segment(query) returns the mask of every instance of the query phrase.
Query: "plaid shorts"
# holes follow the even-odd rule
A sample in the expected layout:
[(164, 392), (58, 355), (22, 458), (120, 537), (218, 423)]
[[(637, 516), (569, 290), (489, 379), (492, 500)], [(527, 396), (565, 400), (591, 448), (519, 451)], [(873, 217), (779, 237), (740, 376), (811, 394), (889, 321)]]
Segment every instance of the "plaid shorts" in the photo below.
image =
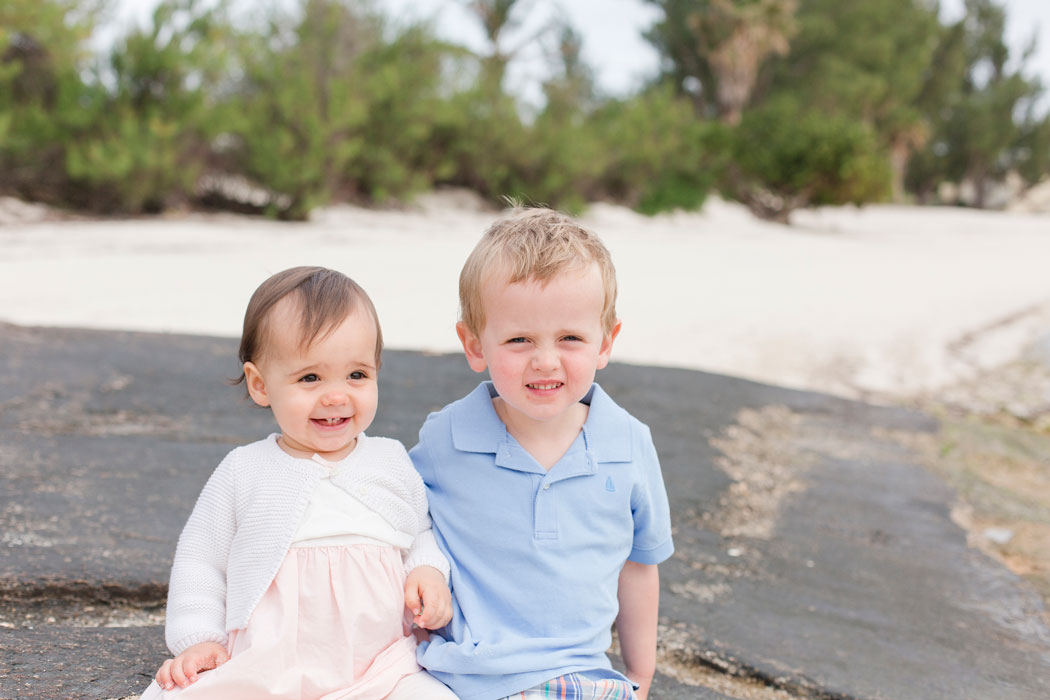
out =
[(536, 700), (545, 699), (568, 700), (634, 700), (635, 696), (631, 684), (623, 680), (611, 679), (588, 679), (578, 674), (572, 673), (547, 681), (536, 686), (503, 698), (502, 700)]

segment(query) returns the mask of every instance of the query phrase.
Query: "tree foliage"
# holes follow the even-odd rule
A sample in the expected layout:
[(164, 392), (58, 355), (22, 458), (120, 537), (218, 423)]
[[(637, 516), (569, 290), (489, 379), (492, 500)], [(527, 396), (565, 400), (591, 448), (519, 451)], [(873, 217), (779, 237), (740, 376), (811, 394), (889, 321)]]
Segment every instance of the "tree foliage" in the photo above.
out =
[(698, 114), (707, 115), (715, 113), (728, 124), (736, 124), (749, 101), (763, 63), (769, 56), (788, 53), (790, 39), (795, 30), (796, 0), (648, 0), (663, 9), (664, 17), (648, 32), (647, 37), (670, 63), (672, 76), (679, 89), (692, 93)]
[[(645, 212), (698, 207), (713, 188), (739, 198), (763, 216), (785, 220), (796, 206), (883, 200), (892, 171), (920, 198), (929, 197), (943, 181), (976, 183), (978, 205), (987, 190), (1010, 170), (1035, 183), (1050, 172), (1050, 118), (1035, 110), (1043, 86), (1024, 75), (1024, 57), (1010, 57), (1003, 39), (1004, 11), (991, 0), (967, 0), (965, 19), (944, 27), (928, 0), (845, 3), (828, 0), (649, 0), (665, 13), (647, 34), (663, 57), (665, 73), (636, 94), (611, 99), (598, 91), (580, 34), (565, 22), (550, 21), (529, 37), (519, 37), (531, 0), (459, 0), (477, 20), (489, 46), (476, 53), (436, 38), (428, 25), (393, 25), (367, 0), (299, 0), (254, 6), (251, 21), (232, 22), (236, 0), (162, 0), (145, 25), (125, 32), (104, 55), (87, 49), (107, 0), (8, 0), (0, 6), (0, 192), (83, 209), (132, 214), (203, 203), (300, 220), (325, 201), (400, 202), (427, 188), (444, 185), (468, 186), (496, 204), (508, 197), (575, 210), (596, 199), (622, 202)], [(537, 41), (553, 58), (540, 105), (526, 106), (506, 83), (506, 70), (525, 46)]]
[(239, 169), (269, 192), (269, 212), (285, 218), (304, 218), (312, 208), (328, 201), (346, 181), (353, 162), (363, 157), (369, 113), (362, 59), (380, 49), (377, 19), (345, 4), (328, 0), (306, 0), (297, 22), (279, 14), (271, 18), (264, 32), (241, 37), (243, 76), (237, 88), (237, 100), (242, 106), (230, 128), (234, 146), (230, 149)]
[(786, 223), (792, 211), (804, 206), (851, 203), (856, 204), (884, 199), (888, 193), (889, 179), (888, 163), (882, 156), (874, 132), (864, 124), (843, 116), (828, 116), (818, 110), (802, 107), (791, 97), (784, 95), (746, 113), (734, 133), (732, 164), (735, 195), (747, 204), (757, 215)]
[(903, 171), (914, 150), (922, 146), (928, 136), (928, 128), (919, 104), (920, 96), (935, 89), (927, 83), (943, 80), (943, 66), (933, 61), (943, 29), (938, 20), (936, 6), (916, 0), (881, 0), (877, 2), (841, 2), (837, 0), (799, 0), (796, 35), (792, 39), (790, 52), (776, 63), (767, 94), (788, 93), (813, 108), (855, 119), (871, 127), (889, 156), (894, 179), (894, 197), (903, 198)]
[(1009, 171), (1016, 170), (1030, 182), (1035, 182), (1048, 173), (1047, 115), (1039, 116), (1035, 108), (1044, 89), (1039, 81), (1025, 77), (1022, 64), (1011, 66), (1010, 50), (1005, 40), (1005, 10), (991, 0), (966, 0), (964, 17), (944, 32), (937, 52), (944, 58), (943, 75), (938, 78), (937, 91), (923, 102), (933, 134), (927, 147), (915, 160), (909, 172), (909, 183), (920, 195), (929, 196), (940, 182), (971, 182), (974, 188), (974, 206), (984, 206), (991, 184), (1004, 178)]
[(723, 173), (729, 150), (729, 129), (719, 123), (696, 120), (689, 101), (676, 95), (666, 86), (661, 86), (632, 99), (612, 102), (597, 114), (593, 124), (601, 143), (613, 145), (607, 155), (609, 161), (601, 180), (602, 192), (610, 200), (623, 202), (647, 214), (676, 208), (697, 209)]
[[(88, 112), (99, 116), (78, 131), (76, 140), (68, 145), (66, 157), (68, 175), (83, 185), (90, 196), (92, 208), (107, 211), (157, 211), (190, 200), (207, 160), (210, 139), (216, 135), (216, 106), (211, 99), (226, 70), (226, 56), (218, 47), (222, 46), (227, 30), (219, 8), (205, 9), (198, 0), (165, 0), (156, 7), (149, 28), (133, 30), (112, 49), (85, 103)], [(113, 85), (107, 90), (99, 89), (106, 83)]]
[(85, 43), (93, 31), (101, 5), (89, 5), (71, 0), (8, 0), (0, 6), (0, 189), (33, 199), (57, 202), (73, 199), (65, 162), (66, 146), (73, 141), (76, 131), (98, 117), (81, 109), (81, 105), (90, 101), (92, 91), (81, 81), (79, 73), (90, 59)]

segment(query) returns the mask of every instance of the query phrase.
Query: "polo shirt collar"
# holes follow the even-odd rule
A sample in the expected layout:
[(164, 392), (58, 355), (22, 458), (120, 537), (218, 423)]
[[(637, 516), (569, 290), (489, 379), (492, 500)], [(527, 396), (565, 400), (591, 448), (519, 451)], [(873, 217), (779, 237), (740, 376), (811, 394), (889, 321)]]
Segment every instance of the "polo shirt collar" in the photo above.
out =
[[(454, 405), (450, 418), (453, 446), (460, 451), (499, 454), (507, 438), (506, 427), (495, 411), (491, 401), (497, 394), (491, 382), (485, 381)], [(589, 404), (588, 417), (583, 427), (583, 437), (588, 452), (596, 462), (626, 462), (631, 460), (631, 434), (628, 414), (612, 400), (596, 382), (581, 402)]]
[(457, 450), (482, 453), (496, 453), (506, 434), (506, 427), (496, 413), (491, 400), (498, 395), (491, 382), (486, 381), (479, 384), (472, 392), (455, 403), (450, 418), (453, 445)]
[(589, 404), (588, 417), (583, 427), (583, 433), (587, 448), (597, 462), (628, 462), (632, 460), (631, 429), (629, 414), (611, 399), (607, 393), (595, 382), (589, 393), (581, 402)]

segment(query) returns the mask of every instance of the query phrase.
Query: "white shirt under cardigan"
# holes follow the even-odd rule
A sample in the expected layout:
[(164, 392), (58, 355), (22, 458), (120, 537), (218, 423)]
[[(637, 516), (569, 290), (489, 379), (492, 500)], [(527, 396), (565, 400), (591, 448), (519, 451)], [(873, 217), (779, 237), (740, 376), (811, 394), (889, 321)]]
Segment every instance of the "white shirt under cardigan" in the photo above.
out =
[[(424, 486), (399, 441), (360, 434), (354, 451), (335, 464), (314, 456), (317, 461), (290, 456), (278, 446), (276, 433), (266, 439), (232, 450), (216, 469), (204, 487), (180, 537), (172, 566), (167, 605), (166, 642), (173, 655), (206, 640), (226, 645), (229, 631), (245, 627), (254, 609), (276, 575), (293, 539), (313, 539), (339, 534), (353, 534), (409, 546), (404, 554), (406, 571), (422, 565), (435, 566), (448, 579), (449, 565), (434, 541)], [(369, 508), (398, 533), (392, 538), (380, 522), (364, 520), (354, 532), (297, 532), (312, 496), (324, 479)], [(321, 499), (318, 506), (333, 502), (329, 499)]]

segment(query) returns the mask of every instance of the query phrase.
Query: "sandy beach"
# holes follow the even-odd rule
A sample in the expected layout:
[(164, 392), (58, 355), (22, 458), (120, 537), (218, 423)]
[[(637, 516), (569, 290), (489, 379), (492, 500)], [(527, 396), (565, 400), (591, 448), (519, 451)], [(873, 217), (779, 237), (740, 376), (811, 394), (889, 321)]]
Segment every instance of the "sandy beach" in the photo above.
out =
[[(644, 217), (621, 207), (595, 203), (582, 219), (605, 239), (617, 265), (621, 290), (618, 309), (624, 324), (613, 358), (623, 362), (699, 369), (857, 398), (898, 400), (933, 395), (1011, 361), (1050, 339), (1050, 215), (882, 205), (797, 212), (790, 227), (762, 222), (737, 205), (713, 199), (700, 212)], [(358, 280), (375, 298), (389, 348), (456, 352), (457, 278), (463, 259), (498, 212), (484, 210), (461, 192), (422, 196), (412, 208), (399, 211), (340, 206), (318, 211), (309, 223), (291, 224), (236, 216), (192, 214), (125, 220), (74, 220), (7, 199), (0, 225), (0, 321), (28, 325), (65, 326), (237, 336), (246, 299), (269, 273), (297, 264), (318, 264), (338, 268)]]

